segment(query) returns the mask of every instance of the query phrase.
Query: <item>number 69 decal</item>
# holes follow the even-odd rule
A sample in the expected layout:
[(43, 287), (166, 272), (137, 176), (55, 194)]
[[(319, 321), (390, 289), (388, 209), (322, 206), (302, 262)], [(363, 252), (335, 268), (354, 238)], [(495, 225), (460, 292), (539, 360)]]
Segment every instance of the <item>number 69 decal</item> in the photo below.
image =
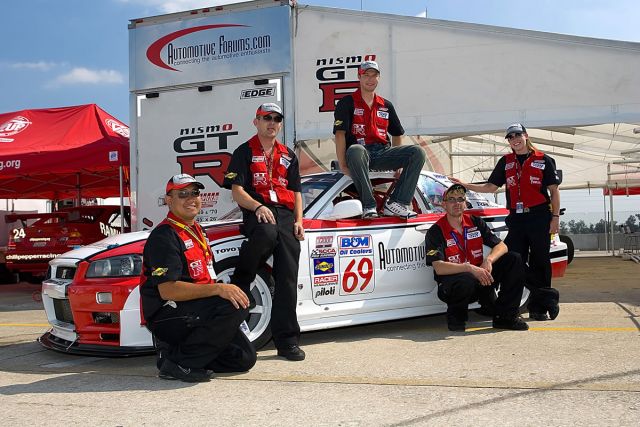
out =
[(349, 262), (344, 272), (342, 272), (341, 293), (342, 295), (349, 294), (368, 293), (373, 292), (375, 284), (371, 283), (374, 275), (373, 260), (367, 257), (364, 257), (359, 259), (355, 258)]

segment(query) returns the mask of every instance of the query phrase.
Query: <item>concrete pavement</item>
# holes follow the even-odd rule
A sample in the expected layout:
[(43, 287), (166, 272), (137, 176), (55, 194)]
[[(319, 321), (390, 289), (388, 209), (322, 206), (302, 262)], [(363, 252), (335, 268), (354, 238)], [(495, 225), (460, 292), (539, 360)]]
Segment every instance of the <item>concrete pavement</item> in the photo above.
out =
[(617, 258), (576, 258), (563, 278), (555, 282), (561, 293), (561, 313), (555, 322), (531, 322), (529, 332), (501, 331), (490, 329), (490, 320), (472, 313), (468, 333), (449, 333), (443, 315), (303, 334), (302, 343), (308, 358), (302, 362), (289, 362), (276, 357), (272, 344), (260, 351), (257, 366), (248, 374), (219, 376), (210, 382), (196, 385), (157, 379), (153, 357), (115, 359), (72, 356), (45, 350), (33, 341), (46, 329), (43, 309), (32, 298), (31, 285), (0, 286), (0, 403), (4, 425), (220, 425), (308, 425), (312, 426), (433, 425), (640, 425), (640, 265)]

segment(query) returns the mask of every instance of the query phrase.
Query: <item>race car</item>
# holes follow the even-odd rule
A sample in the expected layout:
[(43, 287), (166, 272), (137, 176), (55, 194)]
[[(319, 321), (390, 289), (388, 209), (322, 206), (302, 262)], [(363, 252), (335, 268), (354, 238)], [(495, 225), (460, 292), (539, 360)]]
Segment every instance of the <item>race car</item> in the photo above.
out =
[[(305, 239), (301, 244), (297, 291), (297, 315), (302, 332), (434, 314), (446, 312), (446, 305), (438, 299), (432, 268), (425, 265), (425, 233), (444, 213), (441, 203), (444, 190), (452, 184), (446, 176), (422, 171), (412, 203), (418, 217), (407, 220), (396, 217), (383, 217), (361, 220), (362, 207), (350, 178), (337, 171), (302, 176)], [(142, 281), (142, 252), (149, 230), (110, 237), (60, 256), (51, 262), (50, 274), (43, 283), (42, 298), (51, 329), (38, 340), (46, 347), (69, 353), (128, 356), (153, 351), (151, 334), (141, 323), (139, 287)], [(245, 239), (239, 229), (241, 214), (238, 208), (219, 221), (203, 224), (212, 249), (218, 278), (228, 283), (236, 264), (240, 246)], [(247, 319), (250, 338), (258, 349), (271, 339), (270, 320), (274, 282), (269, 259), (261, 268), (250, 290), (257, 303)], [(506, 234), (505, 217), (509, 211), (474, 192), (468, 192), (468, 210), (484, 219), (502, 239)], [(394, 178), (392, 172), (371, 173), (375, 196), (380, 209), (390, 193)], [(551, 240), (553, 276), (563, 276), (567, 263), (566, 246), (556, 237)], [(523, 305), (530, 294), (525, 289), (522, 300)]]
[(53, 213), (11, 214), (5, 216), (7, 221), (19, 224), (11, 229), (5, 258), (8, 271), (19, 273), (22, 280), (40, 283), (45, 276), (50, 260), (70, 250), (102, 239), (121, 232), (121, 226), (124, 226), (124, 231), (129, 233), (130, 211), (128, 206), (124, 208), (124, 219), (121, 215), (120, 206), (103, 205), (63, 208)]

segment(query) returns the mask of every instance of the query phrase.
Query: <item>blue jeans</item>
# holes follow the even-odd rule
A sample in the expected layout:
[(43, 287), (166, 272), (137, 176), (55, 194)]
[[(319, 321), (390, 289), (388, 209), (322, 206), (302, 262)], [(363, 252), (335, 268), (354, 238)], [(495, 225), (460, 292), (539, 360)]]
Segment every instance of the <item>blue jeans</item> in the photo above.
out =
[(425, 154), (421, 147), (414, 145), (404, 145), (392, 147), (390, 145), (374, 144), (366, 146), (355, 144), (349, 147), (346, 152), (346, 161), (355, 187), (358, 192), (364, 209), (376, 208), (376, 202), (373, 195), (373, 191), (369, 175), (369, 170), (395, 170), (404, 168), (390, 197), (390, 201), (394, 201), (409, 206), (412, 200), (419, 176), (425, 161)]

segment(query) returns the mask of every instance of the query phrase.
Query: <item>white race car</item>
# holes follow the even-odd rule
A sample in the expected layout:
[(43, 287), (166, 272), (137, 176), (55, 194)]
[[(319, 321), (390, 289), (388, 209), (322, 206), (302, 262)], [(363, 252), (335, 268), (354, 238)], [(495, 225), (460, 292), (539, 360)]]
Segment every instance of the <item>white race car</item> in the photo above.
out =
[[(338, 171), (302, 176), (305, 239), (302, 243), (298, 276), (297, 313), (302, 332), (441, 313), (446, 312), (446, 305), (438, 299), (432, 268), (425, 265), (425, 231), (443, 215), (442, 194), (451, 183), (446, 176), (423, 171), (414, 195), (413, 208), (420, 215), (408, 220), (388, 216), (366, 220), (359, 219), (363, 209), (350, 179)], [(52, 328), (38, 340), (46, 347), (69, 353), (128, 356), (153, 351), (151, 334), (141, 323), (139, 288), (142, 279), (142, 252), (149, 231), (142, 231), (114, 236), (64, 254), (50, 262), (50, 268), (42, 289), (44, 308)], [(240, 246), (245, 238), (239, 231), (241, 211), (235, 210), (219, 221), (203, 224), (213, 251), (216, 271), (220, 279), (228, 281), (236, 264)], [(270, 259), (261, 268), (250, 290), (257, 303), (247, 320), (250, 338), (258, 349), (271, 339), (270, 324), (273, 286)], [(474, 192), (468, 192), (468, 211), (483, 218), (502, 239), (506, 234), (505, 217), (509, 211)], [(555, 278), (563, 275), (567, 265), (567, 247), (556, 236), (550, 240), (553, 272)], [(371, 174), (376, 200), (381, 208), (394, 182), (391, 172), (376, 172)], [(526, 288), (522, 300), (523, 305), (529, 294)]]

